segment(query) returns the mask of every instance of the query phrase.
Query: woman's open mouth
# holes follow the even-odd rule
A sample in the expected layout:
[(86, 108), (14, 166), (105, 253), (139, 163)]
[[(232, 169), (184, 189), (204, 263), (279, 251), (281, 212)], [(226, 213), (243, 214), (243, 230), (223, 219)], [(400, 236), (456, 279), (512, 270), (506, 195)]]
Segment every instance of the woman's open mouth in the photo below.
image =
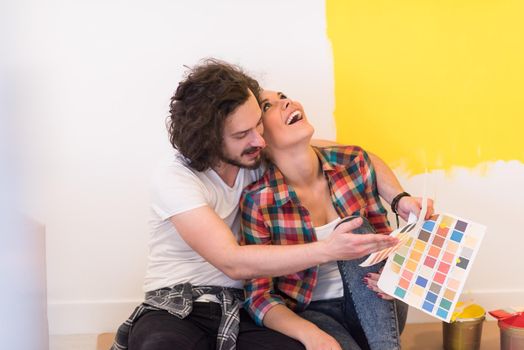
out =
[(286, 125), (291, 125), (303, 119), (302, 113), (301, 112), (297, 110), (290, 115), (286, 121)]

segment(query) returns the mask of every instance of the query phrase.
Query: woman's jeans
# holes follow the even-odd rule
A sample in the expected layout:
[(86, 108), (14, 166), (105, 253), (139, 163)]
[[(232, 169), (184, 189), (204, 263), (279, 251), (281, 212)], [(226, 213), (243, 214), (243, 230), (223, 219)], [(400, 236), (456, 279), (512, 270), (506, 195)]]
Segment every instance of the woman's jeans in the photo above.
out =
[[(358, 349), (389, 350), (400, 349), (400, 334), (404, 327), (407, 316), (408, 305), (397, 300), (390, 301), (379, 298), (376, 292), (369, 289), (363, 280), (368, 273), (377, 273), (385, 263), (378, 264), (370, 267), (362, 267), (358, 266), (366, 257), (360, 259), (345, 261), (337, 261), (344, 286), (344, 297), (335, 299), (314, 301), (299, 315), (315, 324), (338, 340), (343, 349)], [(373, 228), (364, 217), (363, 224), (353, 232), (357, 234), (375, 232)]]

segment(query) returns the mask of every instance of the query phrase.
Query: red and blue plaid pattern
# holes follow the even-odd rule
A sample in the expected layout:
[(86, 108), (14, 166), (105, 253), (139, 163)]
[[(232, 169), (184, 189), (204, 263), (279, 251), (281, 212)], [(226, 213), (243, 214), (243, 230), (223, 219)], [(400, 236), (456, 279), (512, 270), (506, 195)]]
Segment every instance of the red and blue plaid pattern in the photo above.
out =
[[(280, 170), (271, 164), (261, 179), (245, 189), (240, 204), (242, 215), (242, 244), (288, 245), (313, 242), (317, 240), (308, 210), (302, 206), (292, 187), (287, 185)], [(341, 218), (353, 215), (359, 215), (367, 218), (377, 233), (387, 233), (391, 231), (387, 217), (387, 213), (380, 200), (376, 183), (376, 177), (374, 169), (367, 153), (358, 146), (335, 146), (337, 147), (315, 148), (331, 191), (331, 197), (334, 207)], [(303, 311), (311, 301), (313, 289), (317, 282), (318, 265), (291, 275), (259, 278), (246, 281), (245, 287), (246, 295), (245, 306), (257, 324), (262, 325), (265, 313), (272, 307), (278, 304), (284, 304), (294, 311)]]

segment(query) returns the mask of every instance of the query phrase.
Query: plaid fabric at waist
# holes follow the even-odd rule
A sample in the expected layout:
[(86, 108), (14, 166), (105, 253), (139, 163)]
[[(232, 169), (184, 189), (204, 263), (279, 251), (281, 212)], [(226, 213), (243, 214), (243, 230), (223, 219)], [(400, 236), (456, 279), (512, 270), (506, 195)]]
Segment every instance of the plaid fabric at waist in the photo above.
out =
[(236, 341), (238, 334), (240, 321), (239, 310), (244, 298), (243, 290), (239, 289), (215, 286), (193, 286), (189, 283), (175, 285), (171, 288), (164, 288), (146, 293), (144, 302), (138, 306), (124, 323), (118, 328), (115, 340), (110, 350), (123, 350), (128, 349), (128, 341), (131, 329), (133, 325), (141, 316), (150, 311), (155, 310), (164, 310), (177, 317), (183, 319), (192, 312), (194, 300), (205, 294), (210, 294), (215, 295), (220, 302), (222, 311), (222, 315), (217, 335), (217, 339), (216, 350), (234, 350), (236, 347)]

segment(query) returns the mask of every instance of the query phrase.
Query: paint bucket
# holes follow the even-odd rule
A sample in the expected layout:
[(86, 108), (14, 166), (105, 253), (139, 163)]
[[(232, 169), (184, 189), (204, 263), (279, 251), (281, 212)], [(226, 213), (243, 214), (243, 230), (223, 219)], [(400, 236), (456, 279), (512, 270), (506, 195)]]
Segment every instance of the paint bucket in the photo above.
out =
[[(475, 304), (471, 304), (458, 313), (454, 313), (450, 323), (443, 322), (443, 345), (445, 350), (480, 350), (482, 328), (485, 318), (485, 310), (480, 306)], [(457, 309), (461, 307), (463, 303), (460, 302), (456, 304)]]
[(511, 350), (524, 349), (524, 316), (523, 312), (518, 314), (498, 321), (498, 325), (500, 329), (500, 338), (501, 350)]

